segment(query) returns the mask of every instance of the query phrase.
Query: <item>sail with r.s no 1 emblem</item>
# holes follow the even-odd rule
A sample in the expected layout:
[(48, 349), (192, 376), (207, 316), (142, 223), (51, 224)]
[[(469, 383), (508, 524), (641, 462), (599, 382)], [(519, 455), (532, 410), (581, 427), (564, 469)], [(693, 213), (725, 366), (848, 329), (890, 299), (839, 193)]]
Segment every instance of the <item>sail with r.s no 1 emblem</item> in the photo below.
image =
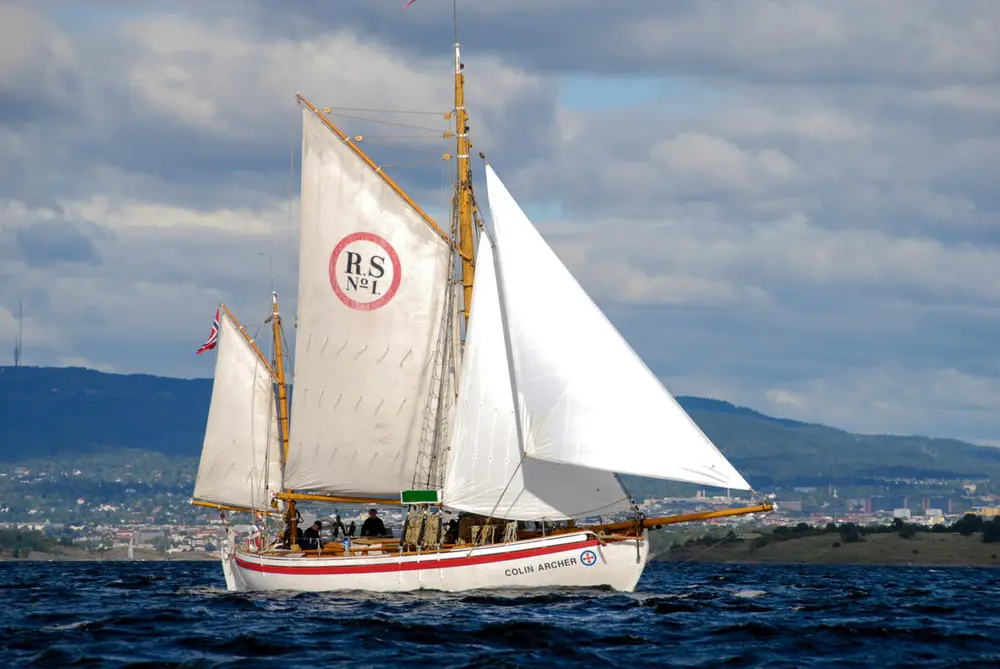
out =
[(436, 440), (450, 401), (434, 389), (445, 355), (440, 334), (451, 322), (449, 286), (453, 276), (451, 244), (397, 192), (309, 109), (303, 109), (303, 131), (298, 316), (289, 449), (284, 481), (286, 488), (376, 497), (394, 497), (413, 485), (421, 445)]

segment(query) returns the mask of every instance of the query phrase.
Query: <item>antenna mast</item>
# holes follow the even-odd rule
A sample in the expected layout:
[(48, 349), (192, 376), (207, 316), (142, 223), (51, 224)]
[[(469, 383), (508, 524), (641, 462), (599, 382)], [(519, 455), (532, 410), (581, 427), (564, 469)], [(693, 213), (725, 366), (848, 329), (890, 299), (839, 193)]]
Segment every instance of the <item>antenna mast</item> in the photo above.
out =
[(23, 317), (22, 300), (19, 296), (18, 313), (18, 327), (13, 354), (14, 358), (14, 367), (19, 367), (22, 357), (23, 325)]

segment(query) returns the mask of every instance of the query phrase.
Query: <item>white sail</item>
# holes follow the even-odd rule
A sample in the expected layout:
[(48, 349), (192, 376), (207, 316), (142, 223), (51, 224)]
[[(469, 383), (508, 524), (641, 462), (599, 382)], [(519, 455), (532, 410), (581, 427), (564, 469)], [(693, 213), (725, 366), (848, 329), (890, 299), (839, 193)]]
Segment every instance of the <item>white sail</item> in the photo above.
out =
[(436, 413), (440, 409), (434, 382), (441, 377), (433, 371), (442, 360), (440, 331), (450, 325), (446, 305), (452, 274), (450, 245), (377, 173), (365, 163), (310, 110), (303, 109), (303, 133), (299, 291), (289, 453), (285, 478), (286, 488), (368, 496), (396, 496), (413, 485), (421, 445), (435, 438)]
[(449, 507), (478, 514), (517, 520), (560, 520), (590, 516), (628, 509), (629, 502), (618, 481), (611, 473), (524, 457), (519, 443), (492, 246), (487, 239), (481, 239), (476, 258), (476, 279), (473, 290), (471, 319), (466, 341), (443, 493), (444, 504)]
[(245, 508), (265, 508), (270, 504), (270, 494), (281, 490), (281, 464), (273, 380), (270, 370), (251, 347), (229, 316), (222, 312), (219, 325), (216, 366), (207, 426), (193, 496), (196, 500)]
[(496, 237), (514, 377), (524, 423), (526, 452), (531, 458), (616, 472), (736, 489), (750, 489), (749, 485), (688, 416), (617, 331), (548, 246), (493, 171), (486, 166), (488, 195)]

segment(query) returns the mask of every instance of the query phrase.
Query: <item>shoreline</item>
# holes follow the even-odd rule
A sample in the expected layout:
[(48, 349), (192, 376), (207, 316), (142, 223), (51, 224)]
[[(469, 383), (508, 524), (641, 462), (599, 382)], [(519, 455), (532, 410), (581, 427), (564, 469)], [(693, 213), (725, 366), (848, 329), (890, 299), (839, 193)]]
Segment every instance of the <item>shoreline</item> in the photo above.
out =
[(912, 538), (903, 538), (896, 532), (865, 535), (860, 542), (847, 543), (836, 533), (785, 540), (755, 547), (752, 540), (737, 540), (709, 546), (697, 545), (668, 548), (654, 555), (651, 561), (673, 563), (774, 564), (796, 565), (801, 564), (875, 566), (970, 567), (1000, 568), (1000, 543), (984, 543), (979, 532), (966, 537), (959, 534), (918, 532)]
[(216, 561), (220, 559), (218, 552), (197, 552), (163, 553), (148, 549), (134, 549), (134, 559), (129, 559), (127, 549), (116, 548), (104, 551), (83, 549), (83, 548), (64, 547), (55, 552), (50, 553), (33, 551), (26, 557), (14, 557), (8, 554), (0, 554), (0, 562), (4, 563), (15, 562), (173, 562), (184, 561), (193, 562)]

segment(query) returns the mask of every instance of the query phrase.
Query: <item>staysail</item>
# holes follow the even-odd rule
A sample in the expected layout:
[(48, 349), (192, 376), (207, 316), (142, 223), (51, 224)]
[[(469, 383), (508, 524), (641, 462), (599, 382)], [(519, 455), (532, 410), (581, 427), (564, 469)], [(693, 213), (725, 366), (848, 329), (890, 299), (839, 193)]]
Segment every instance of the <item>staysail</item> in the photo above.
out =
[(526, 452), (530, 458), (621, 473), (744, 490), (752, 488), (703, 433), (615, 329), (542, 238), (489, 165), (487, 169), (487, 190), (496, 236), (515, 385), (521, 406)]
[(271, 494), (281, 490), (281, 464), (272, 373), (246, 340), (228, 314), (223, 312), (220, 318), (215, 375), (203, 448), (193, 495), (195, 500), (217, 504), (259, 509), (268, 507)]
[(286, 488), (377, 497), (396, 497), (414, 484), (421, 445), (435, 438), (436, 412), (448, 410), (440, 393), (440, 374), (435, 371), (443, 356), (441, 331), (451, 327), (448, 307), (452, 272), (450, 244), (341, 138), (328, 128), (312, 109), (303, 109), (300, 263), (295, 360), (289, 449), (285, 475)]
[(628, 509), (630, 502), (612, 473), (524, 457), (519, 442), (500, 306), (493, 247), (488, 238), (481, 238), (476, 258), (476, 281), (473, 289), (472, 314), (466, 340), (443, 494), (444, 503), (451, 508), (489, 516), (520, 520), (559, 520), (598, 515)]

